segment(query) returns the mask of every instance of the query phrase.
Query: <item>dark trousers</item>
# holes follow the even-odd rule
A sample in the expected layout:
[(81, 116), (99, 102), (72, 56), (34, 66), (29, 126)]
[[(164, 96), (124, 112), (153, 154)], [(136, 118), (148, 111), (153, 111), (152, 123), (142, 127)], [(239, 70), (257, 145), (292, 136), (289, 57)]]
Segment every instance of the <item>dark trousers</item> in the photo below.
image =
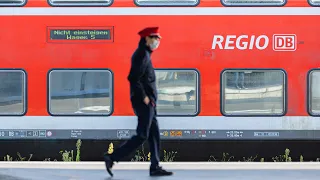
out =
[(160, 156), (159, 158), (160, 152), (160, 135), (158, 123), (156, 117), (156, 107), (152, 106), (152, 104), (147, 105), (141, 101), (139, 102), (132, 101), (132, 105), (135, 113), (138, 117), (138, 123), (136, 131), (137, 134), (127, 141), (121, 146), (112, 153), (111, 158), (115, 161), (119, 161), (124, 157), (128, 155), (135, 150), (147, 140), (148, 140), (150, 152), (151, 160), (151, 167), (159, 166)]

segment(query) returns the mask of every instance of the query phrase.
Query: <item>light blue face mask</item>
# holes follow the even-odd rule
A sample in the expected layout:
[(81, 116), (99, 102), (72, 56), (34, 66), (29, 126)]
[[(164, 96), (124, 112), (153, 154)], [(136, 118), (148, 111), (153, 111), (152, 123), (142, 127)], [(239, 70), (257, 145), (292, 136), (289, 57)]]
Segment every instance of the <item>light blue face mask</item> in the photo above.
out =
[(155, 42), (154, 40), (152, 44), (150, 44), (150, 48), (153, 50), (159, 47), (160, 41), (159, 40), (155, 40)]

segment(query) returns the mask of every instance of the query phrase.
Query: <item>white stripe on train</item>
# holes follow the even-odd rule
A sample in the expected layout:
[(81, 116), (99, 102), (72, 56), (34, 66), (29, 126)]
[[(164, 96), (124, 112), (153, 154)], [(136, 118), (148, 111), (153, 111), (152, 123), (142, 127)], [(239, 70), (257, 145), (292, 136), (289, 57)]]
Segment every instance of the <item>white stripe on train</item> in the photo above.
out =
[[(164, 168), (178, 170), (243, 170), (284, 170), (320, 170), (320, 162), (308, 162), (303, 162), (241, 162), (161, 162), (161, 164)], [(23, 168), (26, 172), (28, 168), (32, 170), (28, 170), (36, 173), (33, 174), (35, 178), (37, 172), (42, 169), (52, 169), (59, 170), (57, 169), (70, 170), (105, 170), (104, 162), (94, 161), (68, 162), (41, 161), (21, 161), (17, 162), (5, 161), (0, 161), (0, 169), (13, 169), (11, 171), (6, 171), (6, 175), (16, 175), (16, 171), (14, 169), (19, 169)], [(112, 168), (115, 170), (148, 170), (150, 166), (150, 162), (145, 161), (133, 162), (123, 161), (118, 163)]]
[[(160, 129), (173, 129), (218, 130), (292, 130), (320, 130), (320, 117), (302, 116), (265, 117), (235, 117), (213, 116), (198, 116), (194, 117), (158, 117)], [(69, 117), (35, 116), (9, 117), (4, 116), (0, 117), (1, 125), (0, 129), (135, 129), (137, 124), (137, 118), (134, 116), (120, 116), (98, 117)]]
[(16, 7), (0, 7), (0, 16), (10, 16), (14, 15), (18, 16), (27, 15), (33, 15), (37, 16), (44, 15), (54, 15), (58, 16), (69, 15), (320, 15), (320, 7), (234, 7), (230, 8), (224, 7), (182, 7), (178, 8), (174, 7), (145, 7), (141, 8), (135, 7), (46, 7), (42, 8)]

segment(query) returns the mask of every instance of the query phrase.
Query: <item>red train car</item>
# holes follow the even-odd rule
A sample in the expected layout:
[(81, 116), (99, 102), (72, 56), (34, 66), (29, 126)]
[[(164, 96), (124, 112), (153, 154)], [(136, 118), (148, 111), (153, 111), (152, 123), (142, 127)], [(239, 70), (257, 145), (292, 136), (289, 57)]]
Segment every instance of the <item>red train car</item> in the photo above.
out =
[(320, 72), (318, 68), (320, 59), (320, 26), (318, 22), (320, 17), (319, 0), (263, 0), (259, 1), (215, 0), (181, 0), (177, 1), (157, 0), (77, 0), (73, 1), (61, 0), (7, 0), (0, 2), (0, 59), (1, 63), (0, 78), (0, 100), (1, 138), (8, 139), (22, 138), (59, 139), (79, 138), (86, 139), (113, 139), (126, 138), (135, 133), (136, 121), (129, 99), (129, 85), (127, 80), (131, 55), (137, 47), (139, 39), (137, 32), (146, 26), (159, 26), (163, 37), (160, 47), (151, 57), (157, 73), (157, 85), (159, 93), (158, 112), (162, 137), (166, 139), (320, 139), (320, 103)]

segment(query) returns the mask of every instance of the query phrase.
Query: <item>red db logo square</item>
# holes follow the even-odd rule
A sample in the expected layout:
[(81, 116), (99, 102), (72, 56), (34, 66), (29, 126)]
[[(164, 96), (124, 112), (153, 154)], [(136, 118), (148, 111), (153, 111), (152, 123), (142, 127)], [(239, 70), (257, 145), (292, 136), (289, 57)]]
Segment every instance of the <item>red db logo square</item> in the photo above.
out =
[(273, 37), (273, 50), (276, 51), (295, 51), (297, 47), (297, 39), (295, 34), (274, 34)]

